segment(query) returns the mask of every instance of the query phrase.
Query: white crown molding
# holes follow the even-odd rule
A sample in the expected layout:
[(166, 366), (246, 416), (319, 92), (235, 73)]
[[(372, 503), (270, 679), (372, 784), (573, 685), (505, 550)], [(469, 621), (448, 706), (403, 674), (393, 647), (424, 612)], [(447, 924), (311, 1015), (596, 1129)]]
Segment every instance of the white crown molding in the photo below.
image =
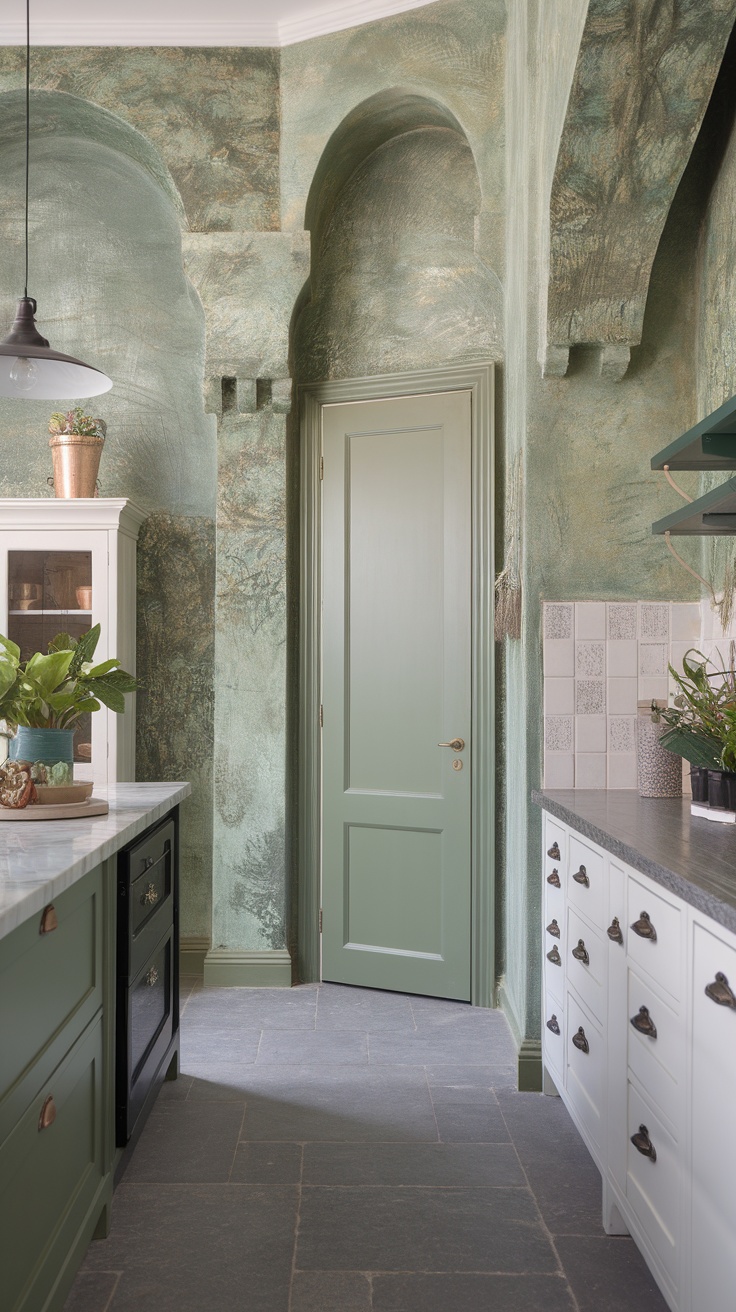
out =
[[(269, 20), (251, 19), (243, 15), (233, 19), (226, 11), (233, 8), (228, 0), (213, 0), (208, 9), (195, 17), (182, 14), (180, 7), (175, 16), (162, 15), (160, 4), (156, 13), (142, 16), (132, 5), (128, 9), (96, 7), (91, 18), (88, 12), (75, 14), (73, 0), (59, 17), (54, 10), (48, 17), (44, 11), (33, 22), (32, 45), (38, 47), (281, 47), (364, 24), (432, 3), (437, 0), (339, 0), (315, 5), (305, 16), (280, 19), (276, 16)], [(0, 47), (25, 45), (24, 24), (16, 19), (10, 22), (6, 18), (0, 22)]]

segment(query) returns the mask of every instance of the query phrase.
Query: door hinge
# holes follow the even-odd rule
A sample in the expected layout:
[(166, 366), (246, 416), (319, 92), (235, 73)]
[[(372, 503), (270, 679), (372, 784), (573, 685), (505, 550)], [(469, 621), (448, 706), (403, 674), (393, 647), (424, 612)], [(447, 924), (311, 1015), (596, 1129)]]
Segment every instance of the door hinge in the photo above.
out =
[(321, 481), (324, 477), (324, 457), (320, 456), (319, 475)]
[(320, 704), (319, 713), (319, 722), (321, 728), (324, 724), (324, 711), (323, 704)]
[(319, 933), (322, 934), (323, 930), (323, 912), (321, 907), (319, 913)]

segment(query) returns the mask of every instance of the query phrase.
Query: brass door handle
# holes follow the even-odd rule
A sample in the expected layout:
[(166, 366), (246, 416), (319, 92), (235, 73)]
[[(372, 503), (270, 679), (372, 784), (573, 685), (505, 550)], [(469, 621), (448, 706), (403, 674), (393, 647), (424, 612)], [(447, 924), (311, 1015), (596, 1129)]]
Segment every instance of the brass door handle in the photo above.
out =
[(572, 1036), (572, 1042), (575, 1047), (585, 1054), (589, 1053), (589, 1044), (583, 1028), (581, 1025), (576, 1034)]
[(618, 917), (614, 917), (606, 932), (610, 940), (619, 944), (623, 944), (623, 935), (620, 927), (620, 923)]
[(447, 742), (441, 742), (437, 744), (438, 746), (451, 748), (454, 752), (460, 752), (464, 750), (466, 744), (462, 738), (457, 737)]
[(572, 956), (576, 959), (580, 961), (585, 965), (589, 965), (589, 954), (582, 939), (579, 939), (576, 947), (572, 949)]
[(656, 931), (646, 911), (642, 911), (640, 919), (634, 922), (631, 927), (638, 936), (647, 939), (652, 942), (657, 942), (657, 936)]
[(736, 997), (730, 987), (726, 975), (717, 971), (715, 981), (705, 987), (705, 992), (706, 996), (720, 1006), (726, 1006), (736, 1009)]
[(647, 1128), (644, 1124), (640, 1125), (638, 1133), (631, 1136), (631, 1142), (635, 1147), (639, 1153), (649, 1158), (654, 1163), (657, 1159), (657, 1154), (653, 1144), (648, 1134)]
[(648, 1008), (642, 1005), (636, 1015), (630, 1018), (630, 1024), (639, 1032), (652, 1039), (657, 1039), (657, 1030), (655, 1025), (651, 1018)]
[(590, 886), (590, 880), (587, 874), (586, 867), (581, 864), (579, 870), (573, 874), (573, 880), (578, 883), (586, 887)]

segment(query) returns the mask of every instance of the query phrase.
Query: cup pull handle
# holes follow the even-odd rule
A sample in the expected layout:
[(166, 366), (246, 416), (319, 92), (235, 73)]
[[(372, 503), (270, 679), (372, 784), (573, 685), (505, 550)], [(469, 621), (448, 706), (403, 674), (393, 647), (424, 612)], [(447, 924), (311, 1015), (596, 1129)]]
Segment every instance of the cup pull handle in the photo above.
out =
[(546, 1023), (546, 1027), (554, 1034), (560, 1036), (560, 1028), (559, 1023), (555, 1014), (554, 1013)]
[(561, 855), (558, 843), (555, 841), (547, 852), (547, 854), (551, 859), (556, 861), (561, 859)]
[(49, 1127), (54, 1123), (57, 1114), (56, 1107), (53, 1095), (49, 1094), (44, 1102), (39, 1116), (38, 1127), (39, 1132)]
[(557, 920), (553, 919), (550, 924), (546, 928), (546, 932), (556, 939), (560, 939), (561, 935), (560, 929)]
[(585, 965), (589, 965), (589, 954), (582, 939), (579, 939), (576, 947), (572, 949), (572, 956), (576, 959), (580, 961)]
[(725, 1006), (736, 1009), (736, 997), (730, 987), (726, 975), (718, 971), (714, 982), (705, 986), (705, 994), (718, 1005)]
[(586, 1054), (589, 1053), (589, 1043), (585, 1034), (584, 1029), (581, 1025), (576, 1033), (572, 1037), (572, 1043), (577, 1049)]
[(656, 931), (650, 919), (649, 915), (646, 911), (642, 911), (640, 918), (631, 925), (634, 932), (640, 937), (647, 939), (652, 943), (657, 941), (657, 936)]
[(551, 951), (546, 954), (549, 961), (556, 966), (561, 966), (562, 960), (556, 944), (552, 947)]
[(652, 1039), (657, 1039), (657, 1030), (655, 1025), (646, 1006), (642, 1005), (636, 1015), (630, 1018), (630, 1024), (639, 1032)]
[(58, 928), (58, 916), (53, 904), (49, 904), (44, 910), (42, 914), (39, 929), (39, 934), (44, 935), (52, 932)]
[(586, 887), (590, 887), (590, 880), (587, 874), (586, 867), (581, 864), (579, 870), (573, 874), (573, 880), (579, 884)]
[(559, 889), (561, 887), (561, 883), (558, 871), (555, 868), (547, 878), (548, 884)]
[(623, 936), (618, 917), (614, 917), (610, 925), (607, 930), (607, 935), (610, 940), (619, 944), (623, 944)]
[(631, 1136), (631, 1142), (640, 1154), (647, 1157), (654, 1163), (657, 1159), (657, 1155), (656, 1150), (648, 1134), (647, 1126), (641, 1124), (638, 1132)]

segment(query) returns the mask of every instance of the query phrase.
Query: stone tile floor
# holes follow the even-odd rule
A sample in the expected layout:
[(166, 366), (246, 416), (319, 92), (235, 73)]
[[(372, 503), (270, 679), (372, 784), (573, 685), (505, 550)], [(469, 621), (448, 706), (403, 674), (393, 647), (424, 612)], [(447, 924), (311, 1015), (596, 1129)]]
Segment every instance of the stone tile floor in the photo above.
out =
[(516, 1092), (513, 1044), (503, 1015), (457, 1003), (324, 984), (285, 990), (203, 990), (196, 981), (183, 981), (182, 1076), (164, 1086), (115, 1195), (110, 1236), (91, 1245), (64, 1312), (442, 1312), (664, 1312), (665, 1305), (631, 1239), (606, 1237), (600, 1225), (601, 1179), (559, 1099)]

